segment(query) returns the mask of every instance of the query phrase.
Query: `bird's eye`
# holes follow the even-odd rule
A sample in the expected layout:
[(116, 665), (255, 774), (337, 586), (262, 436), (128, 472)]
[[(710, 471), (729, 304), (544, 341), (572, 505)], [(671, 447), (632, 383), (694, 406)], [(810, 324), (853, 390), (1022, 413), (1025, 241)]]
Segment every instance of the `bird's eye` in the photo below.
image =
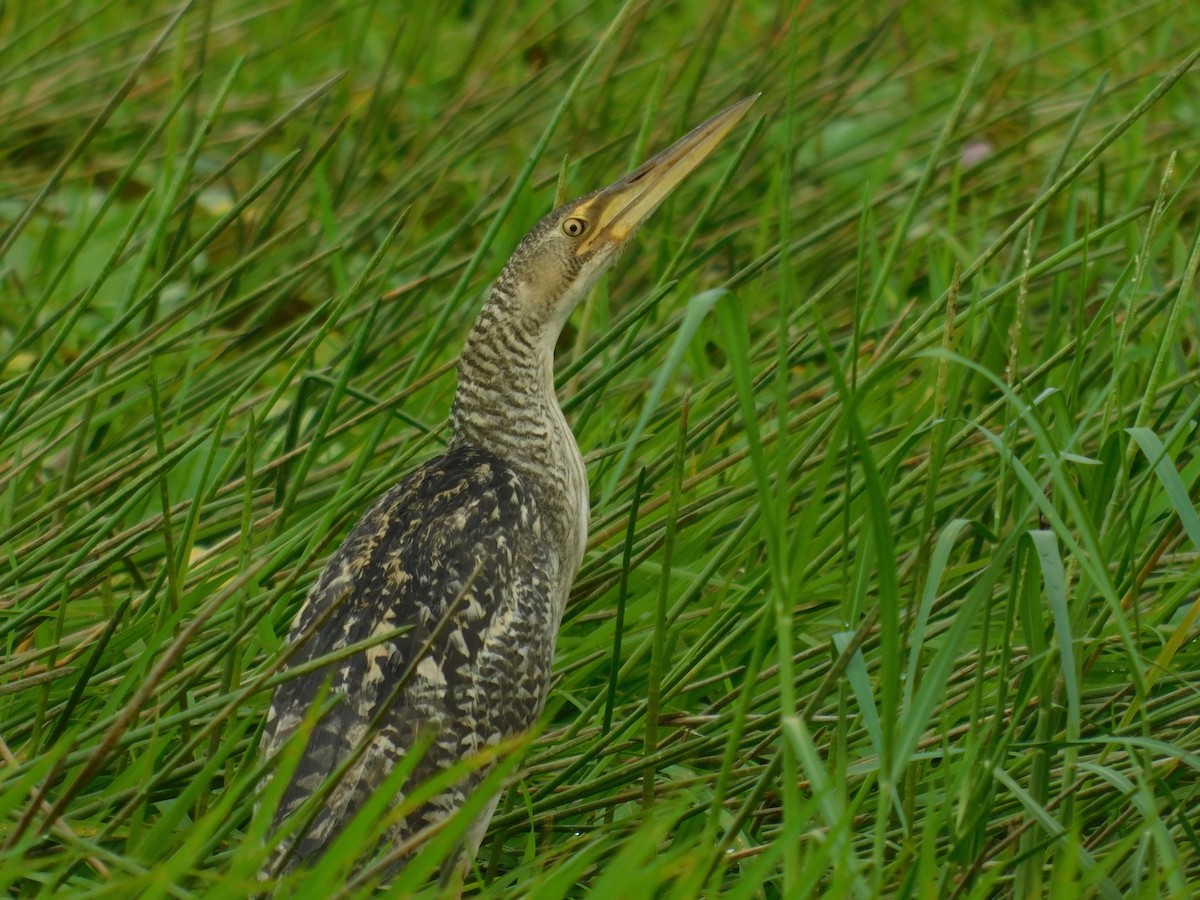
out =
[(579, 237), (583, 235), (587, 229), (587, 224), (582, 218), (571, 217), (564, 220), (562, 227), (563, 232), (568, 236), (573, 237)]

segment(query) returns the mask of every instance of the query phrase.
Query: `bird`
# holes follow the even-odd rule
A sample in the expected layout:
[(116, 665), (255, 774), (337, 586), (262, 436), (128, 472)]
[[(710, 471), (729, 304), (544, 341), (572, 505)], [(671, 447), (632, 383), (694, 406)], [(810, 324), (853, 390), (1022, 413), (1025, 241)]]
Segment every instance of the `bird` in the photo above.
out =
[[(497, 276), (459, 355), (448, 447), (376, 500), (329, 559), (291, 625), (284, 675), (272, 696), (260, 742), (260, 756), (272, 760), (298, 731), (307, 740), (273, 813), (273, 832), (320, 790), (326, 794), (302, 825), (278, 840), (261, 877), (278, 876), (315, 862), (410, 753), (420, 753), (403, 786), (387, 802), (393, 811), (408, 789), (535, 726), (546, 702), (557, 634), (588, 541), (589, 493), (584, 460), (555, 394), (555, 344), (571, 312), (632, 241), (635, 232), (669, 195), (725, 138), (757, 99), (755, 94), (720, 112), (621, 179), (552, 210), (527, 233)], [(378, 850), (401, 850), (454, 815), (489, 770), (484, 765), (390, 824)], [(470, 867), (499, 799), (498, 792), (469, 824), (452, 863), (461, 877)], [(348, 655), (339, 651), (374, 638), (379, 642)], [(402, 853), (388, 871), (394, 875), (407, 861)], [(314, 705), (329, 706), (313, 724)], [(268, 774), (258, 788), (260, 798), (272, 776)]]

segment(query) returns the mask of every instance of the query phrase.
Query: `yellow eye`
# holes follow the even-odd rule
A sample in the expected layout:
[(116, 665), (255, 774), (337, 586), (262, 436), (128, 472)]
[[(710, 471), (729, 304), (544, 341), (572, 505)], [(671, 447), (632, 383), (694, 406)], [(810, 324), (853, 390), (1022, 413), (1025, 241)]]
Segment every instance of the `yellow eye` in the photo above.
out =
[(565, 235), (572, 237), (580, 237), (587, 231), (587, 224), (582, 218), (570, 217), (563, 221), (562, 228)]

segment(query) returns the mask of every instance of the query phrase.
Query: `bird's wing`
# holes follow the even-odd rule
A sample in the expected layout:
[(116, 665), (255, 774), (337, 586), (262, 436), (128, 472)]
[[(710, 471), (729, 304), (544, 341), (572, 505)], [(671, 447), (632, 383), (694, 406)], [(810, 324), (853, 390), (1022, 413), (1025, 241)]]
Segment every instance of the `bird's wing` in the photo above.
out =
[[(409, 627), (408, 632), (281, 684), (274, 694), (262, 740), (262, 751), (270, 756), (291, 736), (327, 683), (335, 697), (333, 706), (316, 725), (276, 813), (276, 825), (300, 806), (358, 747), (364, 748), (358, 760), (348, 769), (296, 849), (298, 858), (319, 851), (356, 812), (425, 728), (438, 735), (419, 768), (428, 777), (444, 761), (528, 727), (541, 708), (550, 661), (516, 658), (495, 643), (496, 634), (521, 642), (522, 615), (512, 612), (520, 606), (549, 606), (550, 565), (536, 504), (517, 473), (493, 455), (462, 447), (432, 461), (377, 501), (330, 559), (292, 626), (291, 640), (300, 638), (324, 612), (327, 616), (288, 664), (296, 666), (396, 628)], [(497, 687), (509, 694), (529, 694), (512, 708), (529, 712), (475, 723), (460, 720), (482, 704), (510, 705), (489, 696)]]

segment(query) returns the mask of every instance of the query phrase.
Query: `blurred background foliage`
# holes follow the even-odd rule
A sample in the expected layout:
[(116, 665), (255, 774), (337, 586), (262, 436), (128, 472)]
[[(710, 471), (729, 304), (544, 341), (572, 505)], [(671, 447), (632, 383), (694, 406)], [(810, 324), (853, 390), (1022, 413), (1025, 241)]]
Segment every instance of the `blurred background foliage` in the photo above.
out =
[[(573, 2), (420, 3), (205, 0), (188, 3), (7, 2), (0, 6), (0, 524), (0, 885), (15, 895), (253, 895), (269, 820), (253, 811), (257, 737), (289, 622), (321, 564), (369, 501), (444, 444), (455, 354), (493, 277), (525, 230), (556, 202), (606, 183), (732, 101), (762, 91), (749, 123), (644, 228), (638, 246), (575, 315), (560, 343), (560, 394), (590, 463), (593, 539), (564, 624), (545, 727), (510, 781), (467, 891), (489, 896), (1190, 896), (1198, 884), (1200, 454), (1196, 454), (1197, 76), (1191, 71), (1200, 6), (1172, 3)], [(350, 897), (378, 890), (368, 821), (361, 837), (284, 890)], [(449, 847), (433, 841), (392, 895), (414, 893)]]

